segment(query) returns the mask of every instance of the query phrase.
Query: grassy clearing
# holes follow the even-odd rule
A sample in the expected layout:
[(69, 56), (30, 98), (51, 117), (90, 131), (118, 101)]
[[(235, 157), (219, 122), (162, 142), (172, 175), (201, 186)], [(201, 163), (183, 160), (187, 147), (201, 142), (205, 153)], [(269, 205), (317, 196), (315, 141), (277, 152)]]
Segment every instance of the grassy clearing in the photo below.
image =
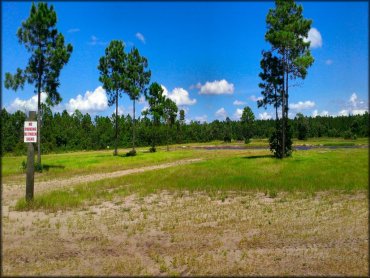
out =
[[(215, 141), (203, 143), (195, 143), (171, 145), (170, 149), (175, 149), (178, 151), (164, 152), (165, 146), (158, 147), (159, 151), (156, 153), (149, 153), (147, 148), (137, 148), (138, 155), (134, 157), (124, 157), (123, 155), (128, 152), (128, 149), (119, 149), (121, 156), (113, 157), (112, 150), (96, 151), (85, 151), (42, 155), (42, 162), (45, 167), (43, 174), (36, 174), (36, 179), (44, 180), (48, 180), (53, 178), (66, 177), (82, 174), (120, 170), (151, 165), (156, 163), (169, 162), (179, 159), (187, 158), (191, 158), (199, 155), (199, 152), (195, 153), (191, 150), (191, 147), (213, 146), (244, 146), (249, 148), (258, 147), (264, 147), (268, 148), (268, 139), (253, 139), (248, 145), (236, 140), (231, 143), (225, 143), (222, 141)], [(293, 145), (336, 146), (368, 145), (368, 138), (359, 138), (356, 140), (347, 140), (339, 138), (315, 138), (302, 141), (295, 139)], [(2, 159), (2, 176), (5, 181), (15, 179), (23, 174), (22, 161), (26, 161), (26, 156), (4, 156)]]
[[(57, 190), (36, 196), (34, 202), (26, 204), (23, 199), (19, 200), (16, 206), (16, 210), (39, 209), (56, 210), (69, 208), (111, 199), (116, 196), (126, 196), (134, 193), (145, 195), (163, 190), (176, 191), (205, 191), (211, 194), (220, 191), (227, 193), (229, 191), (261, 191), (273, 196), (282, 191), (289, 192), (297, 191), (312, 194), (318, 191), (331, 190), (349, 191), (366, 190), (368, 186), (368, 149), (337, 149), (335, 150), (314, 150), (294, 152), (293, 157), (283, 160), (273, 159), (268, 151), (241, 151), (227, 152), (208, 152), (215, 156), (205, 161), (188, 165), (153, 171), (90, 183), (81, 184), (68, 189)], [(224, 153), (224, 156), (218, 157), (220, 153)]]
[[(187, 150), (176, 152), (167, 152), (161, 151), (154, 153), (150, 153), (145, 149), (138, 149), (137, 156), (132, 157), (118, 156), (113, 156), (111, 151), (76, 152), (70, 153), (42, 155), (42, 163), (46, 166), (42, 174), (36, 174), (36, 178), (42, 180), (63, 177), (63, 178), (81, 174), (85, 174), (101, 172), (110, 172), (151, 165), (159, 163), (169, 162), (181, 159), (193, 157), (194, 155), (192, 150)], [(12, 176), (23, 174), (21, 167), (22, 160), (26, 160), (26, 157), (21, 156), (17, 157), (2, 157), (2, 177), (6, 179)], [(120, 150), (120, 154), (125, 154), (125, 150)]]

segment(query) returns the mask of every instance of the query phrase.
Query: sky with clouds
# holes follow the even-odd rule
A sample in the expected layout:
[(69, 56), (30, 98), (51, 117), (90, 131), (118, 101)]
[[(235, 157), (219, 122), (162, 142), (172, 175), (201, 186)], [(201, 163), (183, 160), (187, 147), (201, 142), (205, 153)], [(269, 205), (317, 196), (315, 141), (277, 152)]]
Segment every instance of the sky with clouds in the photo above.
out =
[[(262, 96), (258, 87), (260, 69), (261, 51), (270, 49), (264, 38), (266, 27), (265, 19), (269, 8), (274, 8), (274, 2), (201, 2), (64, 2), (48, 2), (54, 5), (58, 18), (57, 29), (64, 34), (66, 42), (72, 44), (74, 49), (69, 62), (62, 70), (60, 78), (61, 84), (59, 91), (63, 99), (62, 103), (52, 109), (56, 112), (66, 110), (71, 113), (76, 109), (94, 115), (112, 115), (114, 107), (109, 108), (106, 93), (99, 81), (98, 61), (111, 40), (118, 39), (125, 42), (127, 52), (135, 45), (148, 60), (152, 75), (151, 82), (160, 82), (166, 95), (185, 111), (187, 120), (208, 121), (240, 118), (243, 107), (250, 106), (257, 119), (273, 119), (273, 109), (257, 108), (257, 101)], [(305, 17), (314, 20), (307, 39), (311, 41), (311, 51), (315, 61), (306, 79), (293, 81), (289, 101), (291, 118), (299, 112), (311, 116), (361, 114), (368, 110), (368, 2), (302, 2)], [(2, 2), (2, 80), (7, 72), (15, 73), (17, 67), (25, 68), (29, 55), (16, 37), (17, 30), (29, 14), (31, 2)], [(27, 84), (23, 91), (14, 92), (6, 89), (2, 83), (2, 106), (10, 111), (35, 109), (37, 102), (33, 87)], [(125, 94), (119, 101), (119, 114), (132, 113), (132, 104)], [(137, 116), (148, 106), (142, 97), (138, 103)], [(45, 100), (44, 93), (40, 99)]]

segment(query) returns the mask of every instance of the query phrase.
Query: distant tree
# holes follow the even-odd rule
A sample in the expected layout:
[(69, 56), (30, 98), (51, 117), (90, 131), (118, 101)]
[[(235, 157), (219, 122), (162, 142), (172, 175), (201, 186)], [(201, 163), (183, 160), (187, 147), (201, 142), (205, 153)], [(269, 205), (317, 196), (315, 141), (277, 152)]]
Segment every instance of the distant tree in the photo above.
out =
[(182, 108), (179, 112), (179, 120), (181, 125), (184, 125), (185, 123), (185, 112)]
[(281, 124), (276, 128), (281, 128), (281, 132), (276, 132), (276, 134), (281, 134), (281, 145), (282, 151), (274, 152), (283, 158), (292, 152), (287, 142), (291, 142), (291, 138), (287, 138), (291, 133), (288, 126), (288, 108), (289, 86), (289, 79), (305, 78), (307, 74), (307, 69), (313, 64), (314, 60), (309, 50), (310, 42), (305, 40), (311, 27), (312, 21), (304, 18), (302, 14), (303, 10), (302, 6), (295, 3), (294, 0), (276, 0), (275, 5), (275, 9), (270, 9), (266, 18), (267, 27), (268, 29), (265, 35), (265, 39), (271, 44), (272, 48), (271, 52), (279, 59), (283, 70), (283, 87), (281, 91), (282, 113), (282, 119)]
[(308, 122), (307, 120), (302, 113), (297, 113), (296, 117), (297, 121), (297, 129), (298, 133), (297, 138), (300, 140), (306, 140), (308, 135), (309, 129)]
[(128, 55), (127, 72), (127, 77), (125, 80), (125, 90), (128, 94), (130, 98), (133, 102), (133, 130), (132, 145), (133, 149), (130, 153), (134, 156), (136, 152), (135, 149), (135, 101), (138, 100), (141, 94), (146, 92), (146, 86), (150, 83), (151, 71), (147, 70), (148, 62), (146, 58), (140, 55), (138, 49), (133, 47)]
[(168, 98), (165, 98), (163, 110), (163, 114), (165, 121), (167, 125), (166, 139), (167, 143), (167, 151), (169, 151), (168, 134), (168, 129), (172, 127), (174, 124), (175, 123), (178, 109), (175, 102)]
[(246, 144), (248, 144), (253, 135), (254, 122), (255, 118), (254, 114), (251, 109), (251, 108), (247, 106), (243, 110), (242, 117), (241, 115), (242, 130), (243, 136)]
[(228, 117), (227, 116), (225, 120), (224, 137), (224, 142), (226, 142), (230, 143), (232, 139), (232, 134), (231, 123), (231, 119)]
[(350, 129), (352, 133), (354, 136), (358, 136), (360, 133), (360, 117), (359, 119), (356, 115), (355, 117), (351, 124)]
[(46, 103), (51, 106), (56, 105), (61, 102), (62, 99), (58, 91), (58, 88), (60, 84), (59, 79), (60, 72), (64, 65), (68, 63), (71, 54), (73, 49), (71, 44), (65, 45), (64, 41), (64, 37), (56, 28), (57, 16), (53, 6), (48, 7), (47, 3), (39, 2), (37, 6), (33, 3), (31, 7), (30, 14), (26, 20), (22, 22), (22, 26), (18, 29), (17, 34), (19, 42), (24, 45), (27, 50), (31, 55), (28, 64), (24, 70), (18, 68), (16, 74), (13, 75), (9, 73), (5, 73), (5, 86), (8, 90), (10, 88), (16, 91), (19, 88), (23, 89), (26, 81), (30, 84), (35, 84), (35, 92), (38, 96), (37, 120), (38, 124), (37, 140), (38, 142), (38, 149), (37, 164), (41, 165), (41, 99), (41, 92), (45, 92), (47, 95)]
[(100, 74), (99, 81), (103, 83), (103, 88), (107, 91), (108, 99), (108, 105), (111, 106), (116, 103), (116, 108), (114, 120), (115, 124), (115, 146), (114, 155), (117, 156), (118, 132), (118, 101), (121, 96), (124, 89), (125, 79), (127, 76), (127, 55), (124, 51), (124, 42), (117, 40), (113, 40), (105, 50), (105, 56), (100, 58), (98, 67)]
[(155, 152), (156, 150), (156, 145), (158, 129), (161, 121), (164, 115), (164, 105), (166, 99), (163, 93), (163, 89), (159, 83), (155, 82), (150, 85), (149, 90), (145, 91), (145, 97), (150, 107), (142, 113), (145, 115), (151, 114), (152, 118), (152, 125), (151, 132), (152, 134), (151, 147), (150, 151)]

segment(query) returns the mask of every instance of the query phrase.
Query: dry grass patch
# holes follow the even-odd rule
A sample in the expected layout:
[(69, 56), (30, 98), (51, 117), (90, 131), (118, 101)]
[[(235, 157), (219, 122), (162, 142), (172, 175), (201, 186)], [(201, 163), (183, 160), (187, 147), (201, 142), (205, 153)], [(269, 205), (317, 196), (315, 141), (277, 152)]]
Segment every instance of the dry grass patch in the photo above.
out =
[(304, 193), (278, 193), (272, 197), (263, 193), (237, 192), (190, 193), (185, 191), (172, 193), (163, 190), (160, 194), (153, 194), (143, 197), (136, 195), (121, 197), (80, 210), (59, 211), (55, 213), (6, 211), (3, 215), (3, 275), (212, 275), (368, 275), (368, 215), (367, 192), (359, 191), (351, 194), (329, 191), (308, 195)]

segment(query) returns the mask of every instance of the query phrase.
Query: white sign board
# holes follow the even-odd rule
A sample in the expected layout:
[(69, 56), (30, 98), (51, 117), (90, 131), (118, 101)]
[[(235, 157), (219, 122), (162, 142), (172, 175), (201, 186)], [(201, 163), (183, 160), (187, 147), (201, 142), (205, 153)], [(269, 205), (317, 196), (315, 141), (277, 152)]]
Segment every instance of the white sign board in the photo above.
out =
[(24, 128), (24, 142), (27, 143), (33, 143), (37, 142), (37, 121), (25, 121)]

